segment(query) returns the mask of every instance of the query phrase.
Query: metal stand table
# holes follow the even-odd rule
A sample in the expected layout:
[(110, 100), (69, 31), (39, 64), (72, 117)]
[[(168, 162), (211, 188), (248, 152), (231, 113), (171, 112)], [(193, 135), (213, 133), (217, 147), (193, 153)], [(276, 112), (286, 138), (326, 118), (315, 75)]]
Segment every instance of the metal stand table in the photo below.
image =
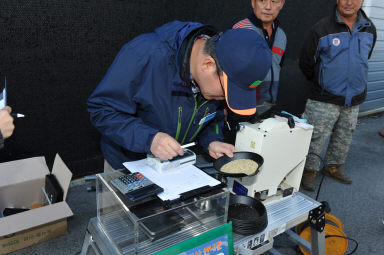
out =
[[(280, 254), (277, 250), (273, 249), (273, 238), (283, 233), (288, 235), (289, 239), (310, 251), (315, 255), (325, 255), (325, 236), (324, 231), (319, 232), (315, 229), (311, 227), (311, 244), (290, 229), (295, 227), (308, 219), (308, 214), (315, 212), (319, 212), (318, 208), (323, 207), (322, 204), (299, 192), (296, 192), (292, 197), (273, 203), (266, 205), (268, 217), (268, 226), (264, 231), (255, 235), (246, 237), (234, 234), (234, 245), (236, 254), (247, 255), (252, 255), (261, 254), (268, 251), (273, 254)], [(325, 220), (321, 217), (319, 217), (323, 224)]]
[[(305, 195), (297, 191), (294, 195), (283, 200), (266, 205), (268, 216), (268, 227), (262, 232), (252, 236), (243, 236), (234, 234), (234, 246), (236, 254), (247, 255), (254, 255), (268, 252), (272, 254), (281, 254), (273, 248), (273, 238), (280, 234), (284, 233), (293, 241), (310, 251), (315, 255), (325, 255), (325, 242), (324, 225), (324, 221), (320, 214), (322, 207), (320, 203)], [(88, 225), (82, 249), (81, 255), (98, 254), (113, 254), (120, 255), (125, 254), (124, 249), (120, 249), (114, 245), (114, 242), (106, 235), (105, 230), (98, 221), (97, 218), (92, 218)], [(311, 223), (311, 237), (312, 241), (310, 244), (290, 229), (307, 220), (309, 215), (315, 215), (312, 221), (313, 224), (317, 224), (317, 231)], [(124, 238), (120, 236), (115, 238)]]

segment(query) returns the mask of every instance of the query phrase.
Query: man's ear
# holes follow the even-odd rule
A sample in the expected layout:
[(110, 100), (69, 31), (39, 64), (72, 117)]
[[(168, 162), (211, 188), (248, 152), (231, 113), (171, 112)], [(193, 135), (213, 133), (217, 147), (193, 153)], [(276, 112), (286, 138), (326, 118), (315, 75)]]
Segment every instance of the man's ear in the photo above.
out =
[(202, 71), (209, 73), (211, 72), (215, 72), (216, 70), (216, 63), (214, 59), (211, 56), (207, 55), (209, 56), (205, 56), (205, 57), (202, 64)]

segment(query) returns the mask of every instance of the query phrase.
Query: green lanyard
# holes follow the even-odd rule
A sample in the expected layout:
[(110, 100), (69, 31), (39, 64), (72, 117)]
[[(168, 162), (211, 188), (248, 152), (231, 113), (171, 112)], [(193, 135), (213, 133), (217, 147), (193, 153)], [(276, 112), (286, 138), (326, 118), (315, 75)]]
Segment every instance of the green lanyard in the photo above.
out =
[[(209, 100), (205, 101), (199, 106), (197, 106), (197, 102), (196, 95), (194, 95), (194, 110), (188, 126), (183, 138), (181, 142), (181, 145), (183, 145), (185, 141), (187, 135), (195, 117), (197, 113), (205, 104), (209, 102)], [(178, 140), (180, 135), (181, 126), (182, 112), (182, 106), (179, 106), (178, 110), (178, 121), (176, 134), (175, 139)], [(189, 141), (193, 141), (202, 127), (203, 123), (202, 123), (194, 134)], [(204, 116), (205, 117), (208, 112), (209, 108), (207, 106)]]
[[(192, 142), (195, 138), (203, 126), (204, 123), (201, 123), (196, 131), (192, 137), (191, 137), (189, 141)], [(209, 108), (207, 107), (204, 114), (203, 118), (206, 117), (207, 114), (209, 110)]]
[(178, 111), (178, 120), (177, 129), (176, 133), (175, 140), (178, 140), (179, 138), (181, 127), (182, 111), (182, 106), (179, 106)]

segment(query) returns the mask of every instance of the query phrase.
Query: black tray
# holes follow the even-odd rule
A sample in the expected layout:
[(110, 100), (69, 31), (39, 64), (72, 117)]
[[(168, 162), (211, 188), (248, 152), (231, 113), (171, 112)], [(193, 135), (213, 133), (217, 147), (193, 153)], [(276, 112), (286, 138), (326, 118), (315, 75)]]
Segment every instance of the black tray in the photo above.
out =
[(248, 196), (236, 195), (231, 194), (229, 204), (228, 217), (228, 221), (232, 221), (233, 227), (233, 232), (244, 235), (256, 234), (262, 231), (267, 227), (268, 223), (267, 211), (263, 203), (257, 199)]

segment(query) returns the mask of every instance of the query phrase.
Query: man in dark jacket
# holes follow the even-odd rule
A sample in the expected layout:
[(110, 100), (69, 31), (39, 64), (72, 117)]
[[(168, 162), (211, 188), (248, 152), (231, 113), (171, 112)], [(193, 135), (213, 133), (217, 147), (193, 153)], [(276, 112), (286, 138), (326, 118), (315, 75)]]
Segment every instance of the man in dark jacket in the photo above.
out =
[(300, 60), (300, 67), (303, 73), (313, 84), (303, 117), (308, 119), (309, 123), (314, 125), (314, 130), (304, 171), (302, 181), (303, 188), (310, 191), (314, 191), (316, 187), (315, 180), (316, 174), (320, 167), (319, 157), (330, 135), (330, 139), (324, 160), (324, 167), (321, 172), (325, 175), (330, 176), (342, 183), (349, 184), (352, 180), (342, 171), (341, 167), (344, 163), (348, 152), (353, 132), (356, 126), (359, 109), (359, 105), (365, 100), (367, 88), (368, 62), (373, 50), (376, 40), (376, 29), (372, 22), (360, 8), (364, 0), (337, 0), (337, 4), (332, 15), (319, 21), (309, 32), (302, 49)]
[(265, 76), (271, 66), (271, 53), (262, 37), (252, 31), (244, 29), (229, 30), (221, 34), (211, 27), (199, 23), (175, 21), (164, 25), (151, 33), (138, 36), (122, 48), (101, 82), (88, 100), (88, 110), (93, 124), (102, 134), (101, 147), (105, 158), (113, 168), (120, 168), (123, 162), (144, 158), (149, 152), (162, 159), (171, 159), (178, 155), (182, 155), (184, 151), (180, 146), (195, 140), (215, 159), (223, 155), (233, 156), (234, 146), (222, 142), (223, 138), (221, 131), (223, 124), (223, 105), (220, 101), (225, 99), (229, 107), (240, 114), (250, 115), (256, 112), (255, 88)]

